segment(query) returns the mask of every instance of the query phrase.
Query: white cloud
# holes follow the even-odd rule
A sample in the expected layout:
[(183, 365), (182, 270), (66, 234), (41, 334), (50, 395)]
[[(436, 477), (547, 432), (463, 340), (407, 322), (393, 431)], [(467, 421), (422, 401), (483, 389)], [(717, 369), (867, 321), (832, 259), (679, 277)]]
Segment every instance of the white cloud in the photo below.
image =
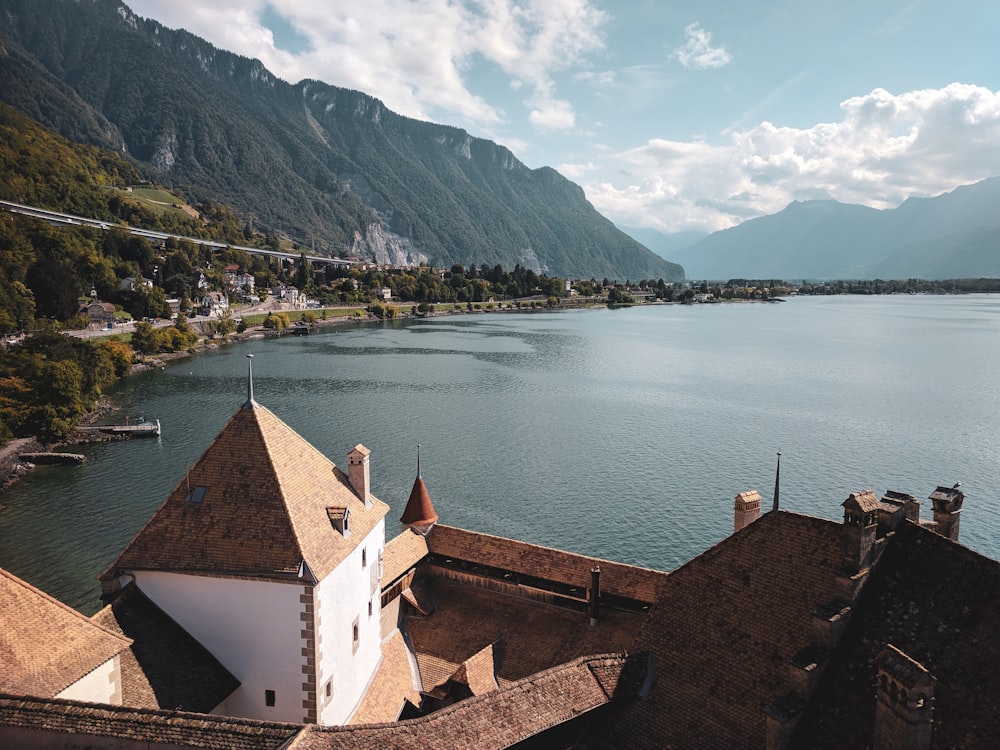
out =
[(558, 165), (555, 168), (558, 172), (567, 178), (574, 181), (582, 179), (589, 173), (593, 172), (596, 168), (594, 162), (588, 162), (584, 163), (566, 163)]
[(805, 129), (780, 127), (765, 121), (749, 129), (729, 133), (722, 144), (652, 140), (642, 146), (614, 156), (615, 163), (627, 167), (628, 179), (595, 183), (586, 187), (588, 198), (601, 211), (618, 223), (654, 227), (666, 231), (697, 228), (712, 231), (731, 226), (745, 219), (782, 210), (790, 201), (827, 198), (881, 208), (893, 207), (912, 195), (935, 195), (1000, 173), (1000, 92), (965, 84), (952, 84), (940, 89), (925, 89), (894, 95), (881, 89), (842, 102), (840, 122), (820, 123)]
[(674, 50), (673, 56), (686, 68), (705, 69), (723, 67), (731, 61), (731, 57), (724, 47), (712, 47), (711, 42), (712, 35), (700, 27), (700, 23), (692, 23), (685, 27), (685, 34), (686, 40), (683, 45)]
[(548, 98), (542, 98), (534, 102), (534, 107), (529, 115), (529, 121), (537, 127), (543, 130), (563, 130), (571, 128), (575, 125), (575, 114), (572, 106), (569, 102)]
[(615, 71), (608, 70), (599, 72), (585, 71), (576, 74), (572, 77), (576, 81), (588, 84), (596, 88), (607, 88), (617, 84), (617, 75)]
[[(600, 30), (609, 17), (586, 0), (342, 0), (333, 4), (324, 0), (213, 0), (133, 0), (130, 4), (137, 14), (155, 18), (171, 28), (185, 28), (221, 47), (260, 60), (276, 75), (291, 82), (311, 77), (333, 85), (361, 90), (383, 100), (391, 110), (422, 119), (462, 120), (479, 126), (500, 122), (510, 115), (473, 92), (467, 79), (471, 66), (485, 63), (509, 77), (512, 90), (522, 91), (530, 122), (544, 129), (573, 127), (576, 118), (570, 104), (556, 95), (554, 74), (576, 64), (603, 45)], [(259, 21), (266, 5), (287, 20), (294, 29), (309, 41), (310, 50), (295, 55), (275, 47), (272, 33)]]

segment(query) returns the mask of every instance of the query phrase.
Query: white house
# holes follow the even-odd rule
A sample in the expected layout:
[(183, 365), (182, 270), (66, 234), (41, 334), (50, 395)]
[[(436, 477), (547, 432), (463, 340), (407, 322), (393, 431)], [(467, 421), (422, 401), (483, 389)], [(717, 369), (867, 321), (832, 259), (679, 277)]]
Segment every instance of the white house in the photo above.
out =
[(220, 292), (208, 292), (203, 295), (200, 305), (201, 313), (207, 316), (216, 317), (222, 314), (229, 306), (228, 296), (224, 293)]
[(253, 399), (251, 379), (247, 399), (153, 516), (101, 578), (106, 595), (134, 580), (141, 591), (205, 647), (241, 684), (212, 713), (288, 722), (346, 723), (358, 706), (381, 660), (380, 581), (388, 506), (370, 494), (369, 451), (360, 444), (350, 451), (345, 473), (277, 417)]

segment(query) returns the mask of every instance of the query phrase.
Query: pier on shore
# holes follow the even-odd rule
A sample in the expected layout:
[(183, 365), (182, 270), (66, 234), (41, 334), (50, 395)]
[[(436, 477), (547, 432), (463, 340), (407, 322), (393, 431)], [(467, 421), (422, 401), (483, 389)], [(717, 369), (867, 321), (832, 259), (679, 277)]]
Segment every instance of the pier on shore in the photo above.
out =
[(157, 437), (161, 435), (161, 428), (159, 420), (137, 422), (133, 424), (117, 425), (104, 425), (81, 427), (76, 428), (78, 432), (93, 432), (132, 437)]

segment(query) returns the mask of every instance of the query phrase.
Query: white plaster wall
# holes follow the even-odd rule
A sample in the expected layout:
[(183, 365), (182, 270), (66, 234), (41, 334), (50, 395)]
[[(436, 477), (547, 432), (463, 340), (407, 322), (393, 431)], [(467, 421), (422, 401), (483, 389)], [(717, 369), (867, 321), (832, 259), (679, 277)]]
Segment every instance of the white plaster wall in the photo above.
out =
[(116, 702), (115, 698), (118, 676), (116, 665), (117, 657), (114, 657), (75, 682), (59, 693), (54, 697), (87, 702), (107, 704), (120, 703), (120, 697)]
[[(372, 570), (378, 571), (380, 553), (384, 548), (385, 537), (384, 522), (380, 521), (344, 562), (317, 585), (314, 591), (317, 620), (317, 717), (319, 723), (330, 725), (345, 724), (357, 708), (381, 660), (380, 582), (376, 576), (373, 586)], [(356, 617), (359, 625), (358, 647), (354, 650), (353, 625)], [(366, 550), (366, 565), (362, 568), (362, 550)], [(328, 681), (331, 687), (331, 696), (325, 695)], [(373, 613), (368, 613), (369, 602)]]
[[(304, 585), (206, 577), (173, 573), (140, 571), (135, 573), (137, 585), (152, 600), (180, 624), (240, 680), (241, 686), (212, 713), (277, 721), (302, 722), (304, 718), (302, 682), (306, 681), (302, 671), (305, 659), (301, 652), (305, 642), (301, 635), (304, 625), (299, 615), (305, 609), (299, 598), (310, 589)], [(272, 708), (265, 705), (265, 690), (275, 690), (275, 704)]]

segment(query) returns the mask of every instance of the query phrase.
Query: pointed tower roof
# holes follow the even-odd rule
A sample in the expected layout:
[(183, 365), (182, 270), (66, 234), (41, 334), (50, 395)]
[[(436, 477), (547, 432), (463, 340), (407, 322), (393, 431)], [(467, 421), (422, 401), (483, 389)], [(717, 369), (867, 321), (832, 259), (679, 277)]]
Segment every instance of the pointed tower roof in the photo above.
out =
[[(241, 406), (170, 495), (101, 578), (111, 578), (121, 570), (152, 570), (246, 576), (283, 579), (298, 578), (321, 580), (341, 562), (387, 514), (389, 506), (373, 497), (368, 507), (356, 494), (343, 471), (267, 409), (254, 401), (250, 390), (247, 401)], [(330, 510), (350, 518), (350, 530), (333, 525)]]
[(426, 536), (439, 518), (434, 509), (430, 497), (422, 478), (420, 468), (420, 445), (417, 444), (417, 475), (406, 506), (400, 521), (404, 526), (412, 529), (422, 536)]
[(403, 525), (412, 528), (424, 537), (430, 532), (431, 528), (438, 520), (438, 516), (435, 511), (428, 492), (422, 478), (420, 468), (420, 445), (417, 444), (417, 476), (413, 486), (403, 514), (400, 520)]
[(410, 526), (422, 526), (436, 523), (439, 518), (435, 511), (430, 497), (422, 477), (418, 475), (413, 486), (403, 514), (400, 520), (402, 524)]

